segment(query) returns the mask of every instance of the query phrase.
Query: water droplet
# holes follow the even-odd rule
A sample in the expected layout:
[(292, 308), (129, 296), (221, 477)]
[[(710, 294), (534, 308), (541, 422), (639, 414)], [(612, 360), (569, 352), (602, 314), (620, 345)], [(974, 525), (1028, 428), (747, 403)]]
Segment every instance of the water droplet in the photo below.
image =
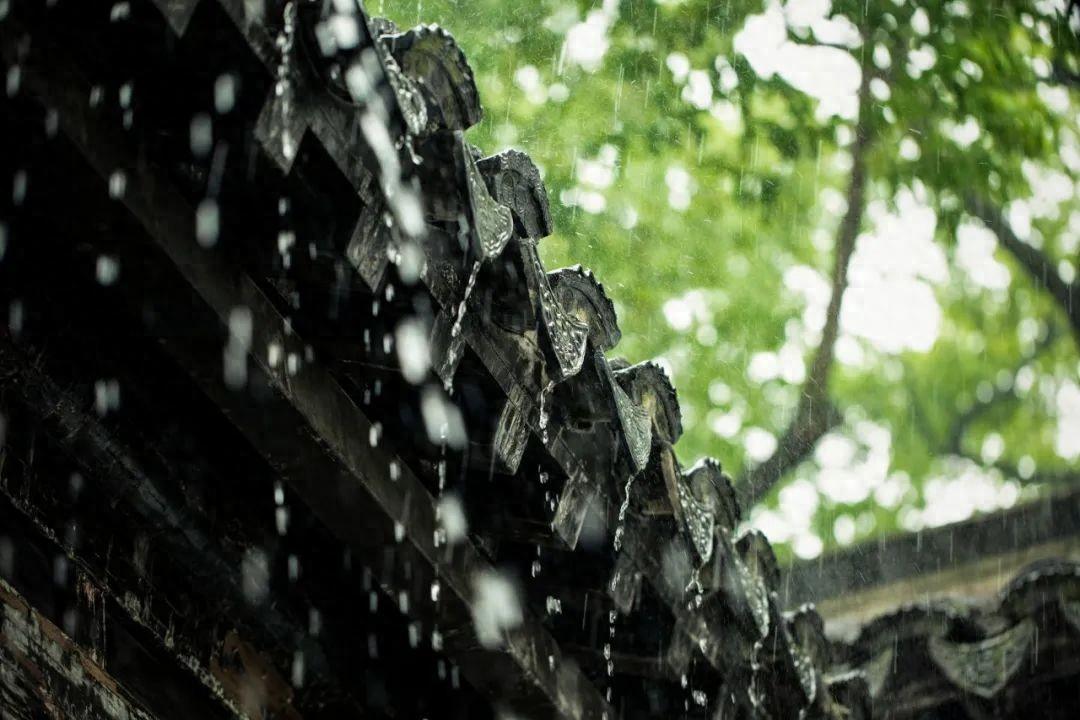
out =
[(97, 260), (96, 269), (96, 278), (99, 283), (104, 286), (111, 286), (116, 282), (119, 276), (120, 268), (119, 264), (115, 258), (107, 255), (100, 255)]
[(220, 221), (218, 204), (213, 198), (206, 198), (201, 201), (196, 210), (196, 239), (200, 246), (208, 248), (216, 244), (220, 230)]

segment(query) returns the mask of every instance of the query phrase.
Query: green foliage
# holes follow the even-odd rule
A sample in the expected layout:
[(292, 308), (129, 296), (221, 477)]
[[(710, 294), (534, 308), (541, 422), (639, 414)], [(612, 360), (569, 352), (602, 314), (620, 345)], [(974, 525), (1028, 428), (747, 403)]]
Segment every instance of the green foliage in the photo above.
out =
[[(736, 34), (763, 13), (779, 12), (779, 4), (741, 0), (625, 0), (614, 2), (427, 0), (415, 6), (371, 0), (369, 8), (406, 26), (436, 19), (454, 33), (476, 71), (486, 116), (469, 138), (488, 153), (513, 145), (530, 153), (544, 172), (557, 232), (541, 244), (548, 267), (579, 262), (594, 269), (616, 303), (625, 339), (616, 351), (634, 361), (663, 356), (671, 369), (684, 411), (686, 433), (678, 448), (685, 465), (702, 454), (717, 456), (735, 478), (750, 464), (754, 444), (782, 434), (794, 412), (820, 333), (805, 307), (827, 301), (834, 242), (850, 174), (854, 118), (823, 114), (819, 100), (791, 85), (785, 71), (758, 74), (749, 59), (735, 51)], [(1042, 478), (1076, 469), (1076, 459), (1058, 454), (1059, 394), (1080, 375), (1076, 341), (1060, 308), (1003, 249), (993, 255), (1008, 271), (1007, 284), (988, 288), (965, 269), (970, 247), (956, 238), (974, 223), (963, 211), (963, 198), (974, 193), (1010, 210), (1016, 222), (1031, 217), (1029, 238), (1069, 281), (1080, 260), (1080, 212), (1075, 183), (1080, 164), (1076, 93), (1058, 84), (1059, 71), (1076, 72), (1078, 43), (1057, 2), (1045, 0), (974, 1), (834, 0), (828, 20), (847, 24), (850, 47), (837, 49), (871, 74), (865, 116), (871, 210), (861, 226), (871, 236), (880, 229), (886, 209), (895, 208), (902, 228), (911, 223), (910, 196), (934, 215), (933, 237), (944, 260), (942, 273), (907, 278), (928, 288), (940, 312), (940, 327), (928, 347), (884, 348), (856, 332), (842, 333), (828, 394), (846, 418), (818, 457), (801, 465), (761, 509), (791, 526), (795, 550), (812, 555), (816, 535), (827, 547), (940, 520), (920, 512), (941, 499), (936, 490), (973, 472), (998, 494), (977, 507), (987, 509), (1041, 489)], [(863, 285), (891, 279), (889, 266), (867, 280), (856, 270), (873, 245), (861, 239), (843, 311), (858, 313)], [(788, 22), (787, 39), (804, 46), (827, 40), (828, 27)], [(830, 448), (856, 475), (840, 490), (828, 456)], [(591, 67), (585, 42), (590, 25), (606, 49)], [(887, 236), (898, 264), (905, 264), (904, 230)], [(1065, 191), (1050, 200), (1039, 173), (1051, 172)]]

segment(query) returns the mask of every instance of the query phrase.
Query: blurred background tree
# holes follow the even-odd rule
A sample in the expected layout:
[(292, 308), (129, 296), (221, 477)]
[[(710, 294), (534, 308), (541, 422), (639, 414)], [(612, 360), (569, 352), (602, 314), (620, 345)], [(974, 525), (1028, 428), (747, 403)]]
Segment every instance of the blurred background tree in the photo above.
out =
[(1080, 479), (1080, 126), (1080, 9), (1075, 0), (601, 0), (592, 2), (477, 0), (369, 1), (369, 9), (409, 27), (423, 17), (442, 17), (475, 68), (486, 116), (469, 138), (488, 153), (514, 146), (530, 153), (544, 172), (557, 229), (541, 246), (548, 267), (579, 263), (594, 269), (616, 303), (624, 336), (617, 352), (632, 361), (659, 358), (677, 385), (687, 430), (677, 449), (686, 466), (700, 455), (716, 456), (736, 479), (752, 519), (786, 555), (810, 558), (830, 549), (886, 534), (953, 522), (1010, 505)]

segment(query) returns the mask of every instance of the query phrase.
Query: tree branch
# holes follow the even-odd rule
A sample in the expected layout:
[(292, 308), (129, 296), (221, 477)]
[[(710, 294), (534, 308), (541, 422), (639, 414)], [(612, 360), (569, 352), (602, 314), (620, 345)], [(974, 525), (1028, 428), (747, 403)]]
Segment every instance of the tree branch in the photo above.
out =
[[(990, 397), (984, 400), (978, 399), (957, 418), (942, 449), (944, 453), (965, 457), (970, 457), (963, 447), (964, 436), (973, 423), (1003, 400), (1016, 397), (1011, 392), (1001, 390), (995, 385)], [(1058, 336), (1057, 330), (1052, 324), (1045, 336), (1036, 342), (1034, 346), (1020, 358), (1012, 373), (1014, 378), (1026, 366), (1035, 360), (1054, 344)]]
[(1042, 285), (1065, 313), (1069, 321), (1078, 344), (1080, 344), (1080, 285), (1076, 282), (1068, 283), (1060, 276), (1049, 257), (1040, 250), (1022, 240), (1016, 235), (1000, 210), (984, 198), (969, 193), (965, 198), (965, 208), (969, 214), (980, 219), (995, 235), (1000, 245), (1012, 255), (1037, 285)]
[(738, 484), (740, 499), (744, 507), (750, 507), (763, 496), (789, 471), (798, 465), (810, 454), (820, 438), (841, 421), (840, 415), (828, 397), (828, 381), (839, 331), (839, 320), (843, 297), (848, 285), (848, 269), (864, 214), (866, 202), (867, 169), (866, 156), (871, 141), (869, 127), (870, 89), (871, 73), (865, 49), (858, 95), (858, 118), (852, 150), (852, 168), (846, 195), (847, 208), (838, 228), (835, 243), (835, 257), (831, 281), (831, 294), (821, 340), (814, 356), (808, 376), (803, 386), (794, 417), (769, 458), (745, 472)]
[(1075, 89), (1080, 87), (1080, 73), (1075, 72), (1068, 69), (1061, 62), (1056, 62), (1052, 64), (1051, 79), (1060, 85)]

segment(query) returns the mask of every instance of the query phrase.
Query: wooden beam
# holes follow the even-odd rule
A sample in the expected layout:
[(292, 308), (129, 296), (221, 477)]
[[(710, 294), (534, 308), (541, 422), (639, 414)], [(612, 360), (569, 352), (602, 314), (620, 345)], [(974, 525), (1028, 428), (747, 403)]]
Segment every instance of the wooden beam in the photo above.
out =
[(5, 581), (0, 578), (0, 716), (14, 720), (54, 717), (112, 720), (154, 720), (155, 716), (145, 708), (85, 650), (31, 605)]

